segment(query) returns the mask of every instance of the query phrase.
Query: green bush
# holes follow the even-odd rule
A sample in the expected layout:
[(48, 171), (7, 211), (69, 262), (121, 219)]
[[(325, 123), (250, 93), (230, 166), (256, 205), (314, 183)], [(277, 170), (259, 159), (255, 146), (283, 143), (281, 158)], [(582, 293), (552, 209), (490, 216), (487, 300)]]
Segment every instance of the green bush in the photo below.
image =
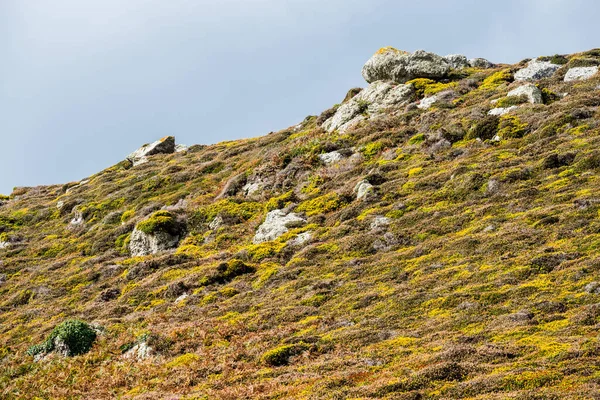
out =
[(290, 357), (300, 354), (304, 351), (308, 350), (309, 346), (305, 343), (301, 342), (300, 343), (285, 345), (272, 349), (263, 354), (262, 361), (266, 364), (270, 366), (282, 366), (288, 364)]
[(87, 323), (77, 320), (67, 320), (55, 327), (51, 333), (43, 343), (32, 346), (27, 350), (27, 354), (32, 355), (36, 355), (42, 353), (49, 353), (55, 349), (57, 339), (65, 344), (68, 356), (74, 356), (86, 353), (90, 350), (96, 338), (97, 334)]
[(467, 135), (465, 139), (472, 139), (479, 138), (483, 140), (488, 140), (493, 138), (496, 134), (498, 130), (499, 117), (491, 115), (486, 117), (477, 123), (475, 125)]
[(518, 96), (510, 96), (502, 98), (501, 99), (497, 101), (496, 106), (499, 107), (506, 108), (526, 103), (528, 102), (528, 98), (527, 95), (522, 95)]
[(179, 233), (179, 227), (175, 218), (173, 214), (167, 211), (158, 211), (153, 214), (147, 219), (141, 222), (137, 225), (137, 229), (147, 234), (154, 234), (160, 232), (164, 232), (175, 235)]
[(233, 259), (226, 263), (220, 263), (211, 274), (205, 277), (200, 281), (200, 285), (204, 286), (217, 283), (220, 284), (228, 282), (232, 280), (238, 276), (254, 272), (255, 268), (246, 264), (242, 261), (237, 259)]

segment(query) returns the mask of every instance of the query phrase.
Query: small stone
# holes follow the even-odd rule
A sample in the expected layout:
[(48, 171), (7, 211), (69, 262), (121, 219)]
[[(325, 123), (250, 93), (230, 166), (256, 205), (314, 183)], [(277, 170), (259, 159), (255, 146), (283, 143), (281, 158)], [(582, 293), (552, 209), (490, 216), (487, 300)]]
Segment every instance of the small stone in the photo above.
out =
[(596, 66), (592, 66), (588, 67), (577, 67), (569, 69), (566, 74), (564, 80), (566, 82), (574, 81), (583, 80), (589, 79), (598, 73), (600, 67)]
[(342, 154), (337, 151), (333, 151), (328, 153), (320, 154), (319, 157), (325, 164), (332, 164), (338, 162), (344, 158)]
[(486, 69), (492, 68), (496, 65), (484, 58), (473, 58), (469, 60), (469, 65), (474, 68), (477, 68)]
[(453, 54), (451, 55), (447, 55), (443, 57), (449, 64), (453, 69), (459, 69), (466, 68), (470, 66), (469, 62), (466, 56), (458, 54)]
[(387, 229), (391, 222), (391, 219), (387, 217), (383, 216), (375, 216), (372, 221), (370, 225), (370, 229), (373, 230), (380, 230)]
[(306, 220), (296, 213), (291, 213), (287, 214), (282, 210), (273, 210), (267, 214), (264, 222), (259, 227), (254, 237), (253, 242), (255, 244), (261, 243), (274, 240), (284, 234), (288, 232), (290, 228), (300, 227), (306, 223)]
[(299, 234), (294, 238), (288, 241), (287, 244), (293, 246), (301, 246), (305, 244), (311, 240), (313, 235), (311, 231), (307, 231)]
[(434, 96), (427, 97), (421, 100), (417, 106), (420, 109), (428, 109), (438, 100), (437, 96), (434, 95)]
[(374, 192), (374, 186), (367, 181), (363, 180), (356, 185), (354, 189), (354, 193), (356, 193), (356, 199), (358, 200), (362, 200)]
[(157, 232), (153, 234), (147, 234), (136, 228), (131, 234), (130, 245), (130, 252), (132, 256), (145, 256), (151, 254), (155, 254), (161, 251), (167, 250), (176, 247), (179, 241), (179, 236), (173, 235), (167, 232)]
[(595, 281), (589, 283), (584, 287), (584, 291), (587, 293), (594, 294), (600, 294), (600, 283)]
[(187, 299), (189, 296), (186, 292), (175, 299), (174, 302), (176, 304), (181, 302)]
[(502, 116), (518, 108), (517, 106), (509, 106), (511, 107), (501, 108), (497, 108), (491, 109), (488, 113), (488, 115)]

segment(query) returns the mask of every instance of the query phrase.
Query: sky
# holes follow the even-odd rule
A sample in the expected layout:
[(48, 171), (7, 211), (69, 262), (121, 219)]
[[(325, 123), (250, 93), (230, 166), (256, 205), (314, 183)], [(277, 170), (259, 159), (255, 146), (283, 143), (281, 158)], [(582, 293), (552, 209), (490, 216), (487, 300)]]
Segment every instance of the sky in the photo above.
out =
[(535, 56), (577, 52), (600, 46), (600, 3), (596, 0), (445, 0), (167, 0), (0, 0), (0, 193), (9, 194), (13, 187), (61, 183), (80, 180), (120, 161), (143, 144), (171, 134), (182, 144), (209, 144), (227, 140), (259, 136), (291, 126), (340, 102), (349, 88), (366, 85), (360, 74), (363, 63), (380, 47), (390, 46), (409, 51), (423, 49), (443, 55), (460, 53), (470, 57), (484, 57), (496, 62), (512, 63)]

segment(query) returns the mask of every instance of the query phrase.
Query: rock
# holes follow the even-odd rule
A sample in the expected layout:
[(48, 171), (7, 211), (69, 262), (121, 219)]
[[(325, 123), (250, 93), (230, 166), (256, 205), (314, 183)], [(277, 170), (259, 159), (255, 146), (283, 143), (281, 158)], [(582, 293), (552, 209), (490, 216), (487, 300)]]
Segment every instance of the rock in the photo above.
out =
[(167, 250), (176, 247), (179, 241), (179, 236), (171, 234), (167, 232), (160, 231), (153, 234), (147, 234), (136, 228), (132, 233), (129, 246), (131, 255), (134, 256), (145, 256), (151, 254), (155, 254), (161, 251)]
[(506, 114), (518, 108), (517, 106), (509, 106), (511, 107), (503, 108), (497, 108), (491, 109), (488, 113), (488, 115), (501, 116)]
[(363, 180), (356, 185), (354, 189), (354, 193), (356, 194), (356, 198), (357, 200), (361, 200), (365, 199), (370, 195), (374, 193), (374, 186), (367, 181)]
[(256, 244), (274, 240), (289, 231), (290, 228), (300, 227), (306, 223), (306, 219), (295, 213), (286, 214), (283, 210), (273, 210), (267, 214), (264, 222), (259, 227), (252, 242)]
[(436, 101), (437, 103), (437, 96), (434, 95), (434, 96), (427, 97), (421, 100), (417, 106), (420, 109), (427, 109), (431, 107)]
[(470, 66), (469, 62), (466, 56), (458, 54), (454, 54), (450, 55), (447, 55), (443, 57), (453, 69), (459, 69), (466, 68)]
[(371, 230), (378, 231), (382, 230), (387, 229), (391, 222), (390, 218), (384, 216), (378, 215), (379, 216), (375, 216), (371, 222), (370, 227)]
[(366, 119), (363, 113), (375, 114), (388, 107), (395, 106), (406, 105), (412, 100), (414, 93), (414, 89), (412, 85), (398, 85), (392, 82), (386, 81), (378, 81), (371, 84), (357, 95), (347, 102), (341, 105), (332, 117), (328, 119), (323, 123), (322, 127), (329, 132), (336, 130), (343, 132), (360, 121)]
[(592, 66), (588, 67), (577, 67), (569, 69), (564, 77), (564, 81), (567, 82), (581, 80), (585, 80), (590, 78), (597, 74), (599, 70), (599, 66)]
[(10, 247), (11, 243), (6, 241), (0, 241), (0, 249), (5, 249), (9, 247)]
[(518, 97), (523, 95), (527, 96), (529, 102), (533, 104), (543, 104), (542, 92), (536, 85), (529, 83), (522, 86), (516, 88), (510, 91), (507, 95), (507, 97)]
[(175, 304), (180, 303), (188, 298), (189, 296), (186, 292), (175, 299), (174, 302)]
[(125, 353), (123, 354), (123, 358), (130, 360), (138, 361), (142, 361), (149, 358), (154, 354), (153, 348), (148, 345), (145, 341), (144, 341), (137, 344), (130, 349)]
[(75, 207), (73, 211), (74, 212), (74, 216), (68, 224), (72, 227), (79, 227), (83, 225), (85, 221), (84, 222), (84, 217), (82, 211), (77, 207)]
[(181, 144), (176, 144), (175, 147), (175, 152), (180, 153), (178, 152), (183, 152), (187, 151), (189, 147), (187, 145)]
[(496, 65), (495, 64), (484, 58), (473, 58), (469, 60), (469, 66), (473, 67), (474, 68), (478, 68), (487, 69), (492, 68)]
[(403, 83), (416, 78), (440, 79), (446, 76), (450, 70), (451, 66), (449, 62), (441, 56), (421, 50), (418, 50), (413, 53), (404, 52), (391, 48), (387, 48), (381, 50), (371, 57), (364, 66), (362, 70), (362, 75), (365, 80), (370, 83), (380, 80), (391, 80), (396, 82)]
[(487, 194), (493, 194), (499, 191), (500, 187), (500, 183), (498, 180), (494, 179), (490, 179), (487, 184), (486, 191)]
[(551, 77), (560, 67), (560, 65), (554, 64), (548, 61), (540, 61), (536, 59), (529, 61), (527, 67), (521, 69), (515, 73), (514, 77), (516, 81), (532, 81)]
[(293, 246), (301, 246), (305, 244), (311, 240), (313, 236), (312, 232), (311, 231), (307, 231), (299, 234), (294, 238), (288, 241), (287, 244)]
[(587, 293), (594, 294), (600, 294), (600, 283), (595, 281), (589, 283), (584, 287), (584, 291)]
[(99, 298), (102, 302), (107, 302), (115, 299), (118, 298), (121, 293), (121, 291), (117, 288), (110, 288), (101, 292)]
[(155, 142), (143, 146), (129, 155), (128, 155), (126, 159), (132, 162), (134, 166), (147, 162), (149, 156), (157, 154), (168, 154), (176, 152), (175, 138), (172, 136), (166, 136)]
[(333, 151), (328, 153), (320, 154), (319, 157), (325, 164), (332, 164), (337, 162), (343, 159), (344, 158), (342, 154), (337, 151)]
[(221, 215), (217, 215), (209, 224), (209, 228), (212, 230), (216, 230), (224, 225), (224, 221)]
[(262, 189), (264, 185), (261, 181), (254, 181), (256, 182), (247, 183), (242, 187), (242, 191), (246, 197), (254, 194)]

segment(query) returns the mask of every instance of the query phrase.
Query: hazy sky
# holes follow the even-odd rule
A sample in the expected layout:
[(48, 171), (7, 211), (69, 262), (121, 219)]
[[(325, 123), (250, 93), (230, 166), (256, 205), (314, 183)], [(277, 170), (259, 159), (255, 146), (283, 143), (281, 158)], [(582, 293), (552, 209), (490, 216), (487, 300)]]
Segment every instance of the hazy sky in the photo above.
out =
[(366, 85), (360, 74), (362, 65), (379, 47), (392, 46), (406, 50), (424, 49), (441, 54), (462, 53), (470, 57), (485, 57), (498, 62), (514, 62), (539, 55), (576, 52), (600, 46), (600, 3), (596, 0), (453, 0), (135, 0), (0, 0), (0, 193), (10, 193), (12, 187), (76, 181), (116, 163), (142, 144), (167, 135), (175, 135), (178, 143), (207, 144), (237, 138), (259, 136), (300, 122), (306, 115), (316, 114), (340, 101), (350, 87)]

